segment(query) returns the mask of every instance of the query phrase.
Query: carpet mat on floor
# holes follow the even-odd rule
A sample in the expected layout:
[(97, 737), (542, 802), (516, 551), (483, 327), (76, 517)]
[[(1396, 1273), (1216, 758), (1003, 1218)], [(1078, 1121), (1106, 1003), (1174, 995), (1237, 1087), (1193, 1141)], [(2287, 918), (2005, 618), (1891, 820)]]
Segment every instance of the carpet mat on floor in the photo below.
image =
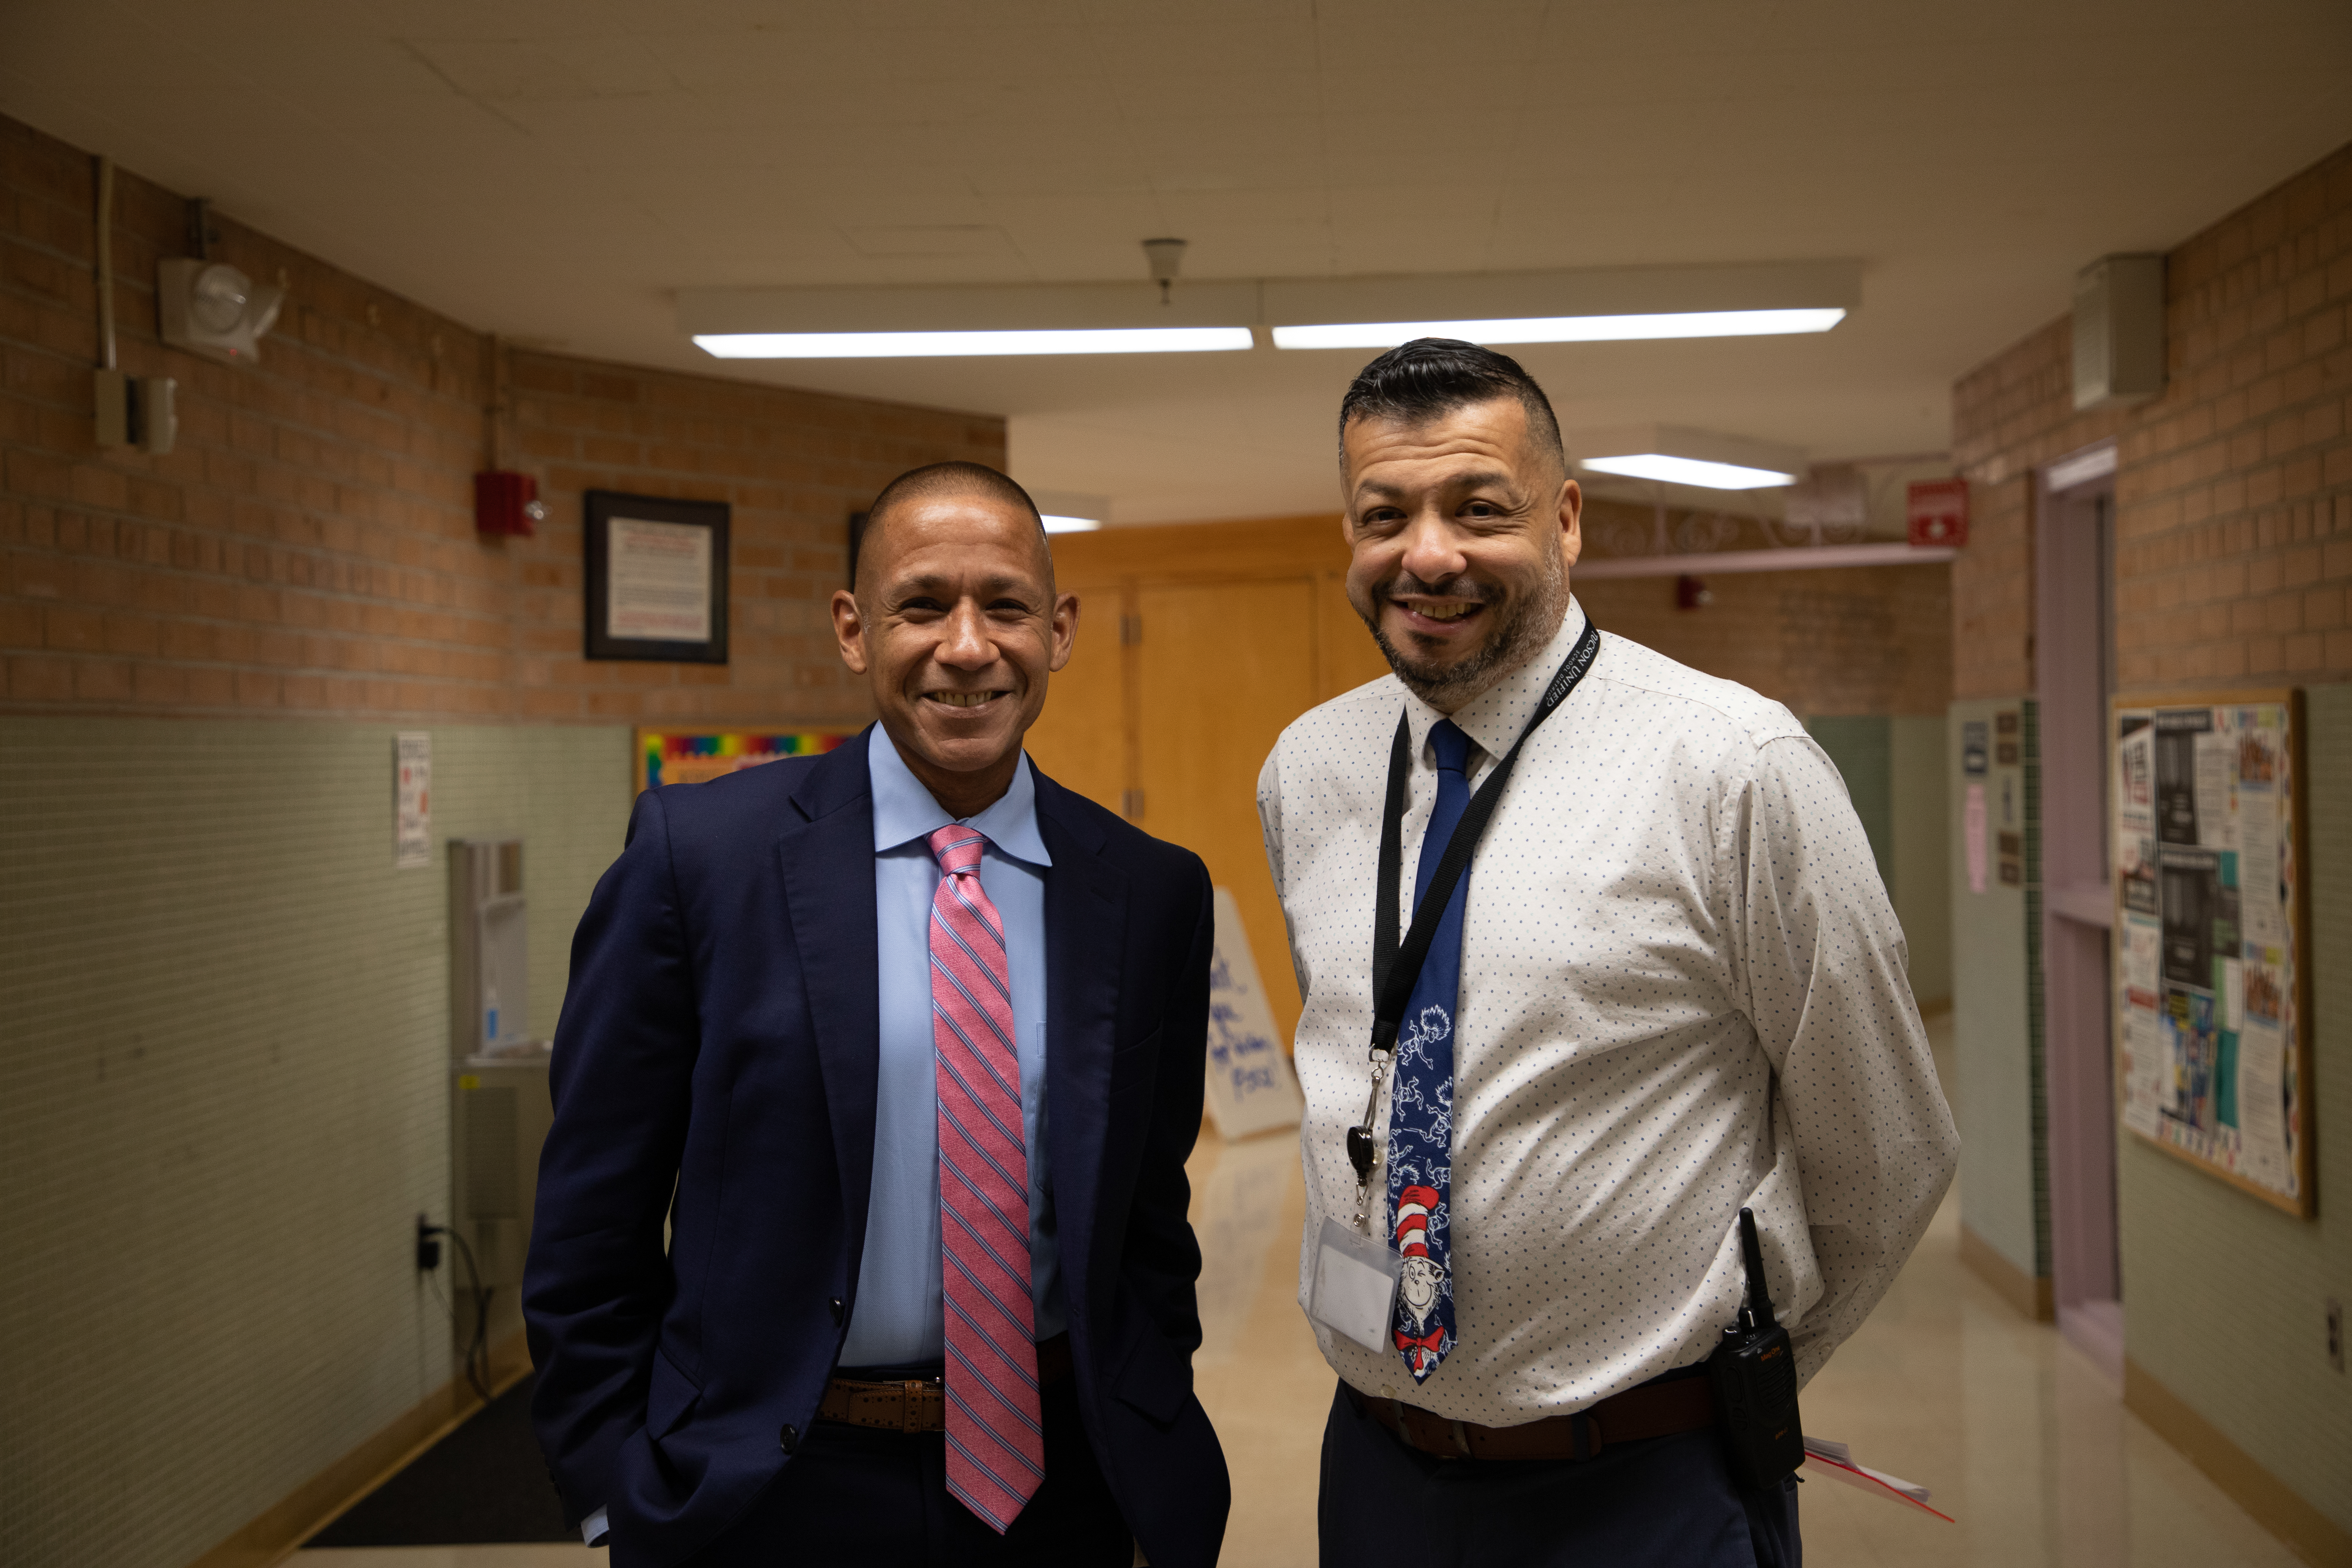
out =
[(313, 1548), (332, 1548), (573, 1542), (580, 1537), (567, 1526), (530, 1422), (529, 1403), (536, 1376), (527, 1376), (406, 1466), (305, 1544)]

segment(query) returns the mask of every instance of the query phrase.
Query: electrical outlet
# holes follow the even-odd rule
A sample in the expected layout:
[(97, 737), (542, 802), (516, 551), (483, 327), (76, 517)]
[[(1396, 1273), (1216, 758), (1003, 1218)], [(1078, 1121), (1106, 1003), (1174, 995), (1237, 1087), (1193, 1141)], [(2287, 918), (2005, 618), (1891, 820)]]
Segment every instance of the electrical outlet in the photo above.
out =
[(418, 1272), (432, 1272), (439, 1268), (442, 1249), (437, 1227), (431, 1226), (427, 1215), (421, 1213), (416, 1216), (415, 1243), (415, 1265)]
[(2326, 1302), (2326, 1319), (2328, 1358), (2333, 1369), (2341, 1374), (2347, 1371), (2344, 1306), (2340, 1300), (2329, 1298)]

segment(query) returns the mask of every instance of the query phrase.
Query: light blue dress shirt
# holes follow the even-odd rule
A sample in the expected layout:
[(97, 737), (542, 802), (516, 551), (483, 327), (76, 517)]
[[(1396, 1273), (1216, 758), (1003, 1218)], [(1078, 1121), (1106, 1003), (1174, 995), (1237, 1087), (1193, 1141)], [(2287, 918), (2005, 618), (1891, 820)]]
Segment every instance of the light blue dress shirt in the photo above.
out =
[[(927, 842), (929, 833), (954, 821), (911, 773), (878, 723), (869, 731), (879, 970), (880, 1052), (871, 1199), (856, 1301), (839, 1362), (845, 1367), (920, 1365), (944, 1360), (943, 1295), (929, 939), (931, 905), (941, 873)], [(1052, 863), (1035, 825), (1034, 774), (1025, 754), (1005, 795), (966, 822), (987, 837), (980, 875), (1006, 934), (1028, 1170), (1034, 1333), (1042, 1341), (1066, 1328), (1045, 1138), (1046, 976), (1043, 875)], [(599, 1545), (607, 1532), (607, 1510), (599, 1508), (583, 1522), (583, 1541)]]
[[(879, 973), (879, 1065), (871, 1199), (856, 1303), (839, 1362), (847, 1367), (929, 1363), (944, 1358), (943, 1298), (934, 1054), (929, 942), (931, 907), (941, 874), (927, 843), (929, 834), (954, 821), (909, 771), (878, 723), (867, 732), (873, 811)], [(1024, 755), (1006, 795), (964, 823), (987, 837), (980, 872), (982, 888), (999, 913), (1006, 936), (1028, 1172), (1034, 1332), (1041, 1341), (1066, 1328), (1046, 1144), (1045, 873), (1052, 862), (1036, 827), (1034, 775)]]

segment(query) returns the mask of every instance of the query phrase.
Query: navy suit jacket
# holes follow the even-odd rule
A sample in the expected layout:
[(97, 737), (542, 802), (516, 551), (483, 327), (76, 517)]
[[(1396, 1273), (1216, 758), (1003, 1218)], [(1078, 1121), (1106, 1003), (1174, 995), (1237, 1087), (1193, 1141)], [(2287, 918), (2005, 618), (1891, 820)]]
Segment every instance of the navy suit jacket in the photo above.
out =
[[(670, 1568), (719, 1536), (790, 1460), (832, 1373), (856, 1301), (874, 1153), (878, 1051), (877, 914), (866, 737), (828, 753), (640, 795), (623, 854), (600, 881), (578, 930), (551, 1070), (555, 1113), (541, 1161), (523, 1303), (538, 1379), (533, 1416), (557, 1486), (573, 1519), (607, 1508), (614, 1568)], [(1201, 1126), (1213, 904), (1203, 864), (1039, 774), (1035, 815), (1053, 863), (1047, 877), (1047, 1126), (1078, 1404), (1098, 1462), (1134, 1535), (1158, 1568), (1214, 1563), (1231, 1496), (1222, 1451), (1191, 1386), (1200, 1253), (1188, 1222), (1184, 1162)]]

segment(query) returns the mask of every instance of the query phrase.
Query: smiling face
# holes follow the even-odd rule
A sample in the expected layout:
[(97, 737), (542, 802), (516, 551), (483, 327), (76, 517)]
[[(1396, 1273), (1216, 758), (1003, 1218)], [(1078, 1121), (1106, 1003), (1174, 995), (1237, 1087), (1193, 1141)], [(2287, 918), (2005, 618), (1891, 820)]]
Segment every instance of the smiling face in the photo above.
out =
[(1347, 580), (1348, 596), (1404, 684), (1441, 711), (1453, 712), (1527, 661), (1557, 630), (1569, 603), (1569, 569), (1580, 551), (1580, 491), (1554, 457), (1530, 439), (1526, 411), (1515, 398), (1498, 398), (1457, 408), (1422, 422), (1368, 417), (1351, 422), (1344, 434), (1346, 526), (1352, 558)]
[(831, 607), (841, 655), (848, 668), (868, 678), (881, 724), (909, 769), (950, 815), (967, 818), (1003, 795), (1018, 764), (1022, 739), (1043, 708), (1049, 675), (1068, 660), (1077, 623), (1078, 599), (1055, 593), (1050, 558), (1037, 521), (1016, 504), (969, 490), (949, 489), (902, 500), (870, 527), (861, 549), (857, 592), (836, 591)]
[(1424, 1324), (1436, 1305), (1438, 1277), (1435, 1266), (1427, 1257), (1416, 1256), (1403, 1259), (1402, 1264), (1400, 1289), (1403, 1301), (1415, 1319), (1417, 1328)]

